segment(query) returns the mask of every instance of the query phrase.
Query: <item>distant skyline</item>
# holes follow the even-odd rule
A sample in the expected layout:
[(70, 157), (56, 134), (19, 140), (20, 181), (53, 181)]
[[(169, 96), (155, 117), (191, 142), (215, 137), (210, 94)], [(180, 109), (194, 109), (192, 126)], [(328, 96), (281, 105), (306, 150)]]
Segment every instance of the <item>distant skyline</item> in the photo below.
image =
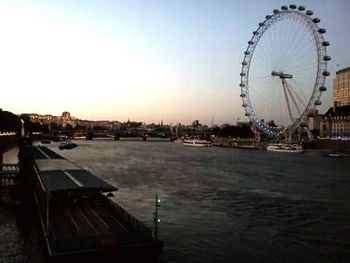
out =
[(321, 19), (320, 26), (326, 28), (325, 39), (331, 43), (327, 50), (332, 59), (327, 66), (332, 75), (327, 80), (328, 91), (322, 98), (323, 104), (319, 111), (324, 112), (332, 105), (332, 85), (336, 70), (350, 66), (350, 36), (348, 26), (350, 22), (350, 0), (304, 1), (229, 1), (183, 0), (169, 1), (161, 0), (101, 1), (0, 1), (0, 90), (0, 108), (17, 113), (34, 113), (59, 115), (66, 110), (79, 119), (100, 120), (138, 120), (150, 123), (157, 123), (162, 120), (166, 123), (190, 123), (196, 119), (205, 124), (210, 124), (213, 118), (215, 124), (232, 123), (245, 119), (240, 97), (239, 78), (243, 53), (252, 34), (261, 20), (275, 8), (290, 4), (303, 5)]

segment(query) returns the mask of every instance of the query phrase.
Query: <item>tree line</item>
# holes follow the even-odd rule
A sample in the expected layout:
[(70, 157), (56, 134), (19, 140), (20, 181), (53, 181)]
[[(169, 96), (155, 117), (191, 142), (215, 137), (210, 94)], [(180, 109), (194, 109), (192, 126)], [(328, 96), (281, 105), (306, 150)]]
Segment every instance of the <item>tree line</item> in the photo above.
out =
[(2, 111), (4, 110), (0, 109), (0, 131), (3, 132), (15, 132), (19, 133), (21, 129), (21, 121), (19, 117), (11, 112), (7, 111)]

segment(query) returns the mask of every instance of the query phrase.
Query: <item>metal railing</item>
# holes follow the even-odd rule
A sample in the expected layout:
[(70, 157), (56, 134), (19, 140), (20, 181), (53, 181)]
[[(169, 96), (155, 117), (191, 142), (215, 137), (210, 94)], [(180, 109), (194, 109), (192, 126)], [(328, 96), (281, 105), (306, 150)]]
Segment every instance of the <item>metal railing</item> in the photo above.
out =
[(136, 232), (138, 237), (139, 236), (143, 236), (143, 238), (148, 239), (152, 238), (152, 230), (149, 228), (135, 217), (129, 213), (123, 208), (116, 203), (110, 200), (106, 199), (107, 200), (103, 200), (104, 204), (113, 207), (114, 210), (113, 213), (121, 222), (124, 225), (128, 226), (132, 232)]

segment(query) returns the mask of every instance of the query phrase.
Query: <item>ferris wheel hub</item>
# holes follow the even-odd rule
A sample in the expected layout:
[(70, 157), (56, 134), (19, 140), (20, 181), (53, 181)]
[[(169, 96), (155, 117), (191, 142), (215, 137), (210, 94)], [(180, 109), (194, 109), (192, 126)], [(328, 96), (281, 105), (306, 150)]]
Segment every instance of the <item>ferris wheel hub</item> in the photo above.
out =
[(273, 76), (279, 77), (281, 79), (287, 79), (285, 78), (289, 79), (293, 78), (293, 75), (292, 74), (288, 74), (281, 71), (277, 72), (278, 71), (272, 71), (271, 74)]

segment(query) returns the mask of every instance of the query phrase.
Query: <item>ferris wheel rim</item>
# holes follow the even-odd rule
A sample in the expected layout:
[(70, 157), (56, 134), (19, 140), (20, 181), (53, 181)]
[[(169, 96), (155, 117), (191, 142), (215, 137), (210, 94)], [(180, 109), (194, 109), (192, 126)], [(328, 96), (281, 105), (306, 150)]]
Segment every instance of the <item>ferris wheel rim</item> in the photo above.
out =
[[(308, 113), (321, 104), (320, 98), (322, 94), (326, 89), (325, 85), (326, 79), (330, 74), (327, 70), (327, 61), (331, 60), (330, 56), (328, 56), (326, 48), (329, 44), (329, 42), (325, 41), (323, 35), (326, 31), (325, 29), (318, 26), (320, 19), (316, 17), (312, 17), (313, 13), (311, 10), (307, 10), (302, 6), (290, 5), (289, 8), (286, 6), (282, 6), (280, 10), (274, 9), (271, 15), (266, 15), (264, 21), (259, 23), (258, 29), (254, 31), (252, 36), (244, 53), (240, 75), (241, 79), (240, 84), (241, 92), (242, 106), (245, 110), (245, 114), (255, 127), (256, 127), (266, 134), (274, 136), (281, 134), (288, 130), (294, 129), (305, 122)], [(250, 101), (249, 88), (249, 79), (250, 67), (253, 56), (260, 39), (270, 27), (286, 18), (288, 16), (296, 17), (302, 21), (313, 36), (313, 40), (317, 55), (317, 70), (311, 96), (306, 107), (294, 122), (286, 128), (282, 130), (278, 130), (277, 128), (268, 126), (259, 119)]]

